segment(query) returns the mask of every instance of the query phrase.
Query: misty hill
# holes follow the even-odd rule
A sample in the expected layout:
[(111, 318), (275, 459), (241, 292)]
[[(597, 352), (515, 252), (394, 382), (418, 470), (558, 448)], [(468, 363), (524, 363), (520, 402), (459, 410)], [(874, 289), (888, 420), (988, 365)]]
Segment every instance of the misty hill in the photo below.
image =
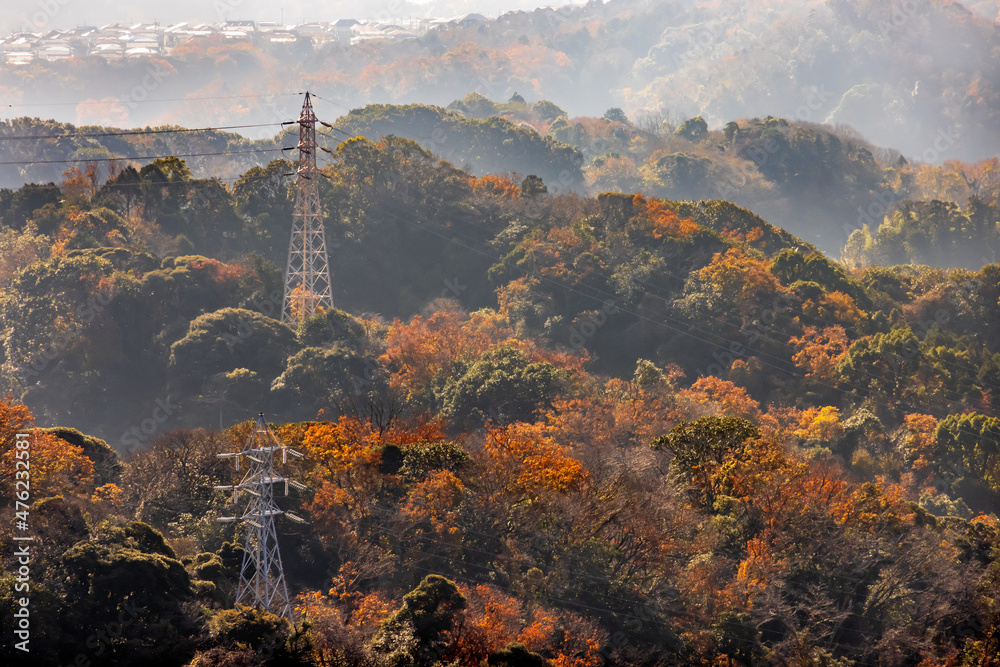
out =
[[(501, 103), (473, 92), (443, 108), (424, 105), (371, 105), (348, 112), (320, 131), (319, 141), (328, 151), (348, 137), (403, 137), (472, 174), (538, 175), (552, 191), (598, 194), (605, 191), (634, 192), (675, 200), (727, 200), (753, 211), (837, 257), (851, 236), (866, 226), (873, 231), (905, 202), (941, 201), (964, 207), (972, 200), (994, 205), (1000, 196), (1000, 169), (996, 159), (970, 164), (952, 160), (939, 165), (907, 160), (896, 150), (874, 146), (851, 129), (772, 117), (732, 120), (720, 130), (711, 129), (701, 117), (686, 119), (663, 115), (633, 122), (619, 109), (611, 109), (599, 118), (569, 117), (566, 111), (548, 100), (529, 102), (518, 94)], [(296, 144), (295, 125), (268, 139), (250, 140), (229, 131), (185, 131), (166, 127), (131, 132), (99, 127), (80, 128), (51, 121), (20, 119), (0, 124), (0, 154), (15, 164), (0, 166), (4, 183), (13, 188), (29, 181), (60, 182), (67, 167), (83, 169), (94, 159), (98, 179), (131, 163), (141, 168), (157, 155), (180, 154), (195, 178), (216, 178), (229, 187), (251, 166), (262, 167)], [(993, 228), (974, 238), (956, 234), (950, 250), (930, 257), (895, 253), (897, 259), (973, 268), (983, 265), (983, 242), (993, 248)], [(852, 249), (852, 262), (885, 263), (885, 253), (873, 252), (861, 255)], [(112, 160), (110, 156), (142, 157), (146, 160)]]
[[(711, 129), (704, 119), (659, 115), (632, 122), (620, 109), (612, 108), (599, 118), (569, 117), (563, 109), (546, 100), (531, 103), (516, 95), (506, 102), (496, 102), (473, 92), (448, 107), (471, 118), (505, 117), (577, 148), (583, 156), (586, 190), (595, 194), (605, 191), (634, 192), (676, 200), (723, 199), (743, 206), (838, 257), (849, 237), (866, 226), (873, 230), (908, 202), (948, 202), (960, 207), (971, 203), (996, 204), (1000, 195), (1000, 166), (996, 158), (971, 164), (950, 160), (941, 165), (906, 160), (897, 150), (872, 145), (851, 128), (770, 117), (731, 120), (719, 130)], [(962, 235), (969, 225), (952, 226), (950, 242), (933, 256), (894, 253), (891, 264), (904, 261), (976, 268), (993, 260), (984, 258), (982, 245), (996, 246), (996, 219), (991, 211), (980, 225), (985, 234)], [(856, 252), (851, 261), (886, 264), (880, 253), (870, 253), (860, 260)]]
[[(0, 187), (15, 188), (30, 182), (62, 181), (64, 170), (75, 167), (84, 169), (90, 161), (98, 165), (103, 175), (131, 164), (142, 167), (160, 156), (181, 155), (195, 178), (216, 177), (231, 183), (252, 166), (261, 166), (288, 153), (283, 151), (297, 143), (297, 125), (271, 138), (251, 140), (237, 133), (216, 130), (192, 131), (166, 126), (133, 131), (102, 127), (77, 127), (70, 124), (26, 118), (0, 122), (0, 162), (10, 163), (0, 165)], [(395, 106), (373, 105), (344, 115), (319, 137), (321, 144), (332, 148), (348, 137), (365, 136), (375, 140), (392, 134), (413, 139), (442, 158), (464, 166), (475, 174), (500, 173), (536, 174), (554, 186), (561, 183), (563, 188), (582, 187), (582, 156), (576, 149), (500, 117), (486, 120), (469, 119), (443, 109), (418, 105)]]
[(21, 117), (0, 123), (0, 165), (0, 187), (17, 188), (26, 183), (61, 182), (65, 171), (74, 167), (84, 170), (89, 163), (98, 164), (103, 175), (132, 164), (142, 167), (160, 156), (181, 155), (195, 175), (202, 177), (214, 176), (225, 179), (232, 175), (236, 177), (252, 166), (266, 163), (280, 155), (273, 141), (254, 141), (236, 133), (212, 130), (192, 131), (174, 126), (161, 126), (136, 130), (99, 126), (81, 126), (36, 118)]
[(166, 58), (109, 63), (101, 59), (78, 59), (0, 68), (0, 82), (14, 111), (38, 98), (61, 106), (43, 107), (44, 114), (75, 123), (125, 126), (172, 124), (200, 127), (236, 122), (258, 123), (288, 117), (278, 96), (309, 88), (345, 110), (371, 103), (423, 103), (443, 106), (471, 91), (504, 100), (517, 92), (535, 99), (555, 99), (575, 115), (598, 116), (611, 107), (620, 107), (633, 119), (660, 112), (703, 117), (714, 128), (733, 118), (777, 116), (806, 121), (850, 125), (877, 144), (897, 147), (905, 156), (932, 162), (953, 158), (977, 161), (997, 154), (999, 64), (992, 55), (998, 37), (986, 6), (975, 13), (950, 0), (922, 0), (901, 6), (853, 0), (802, 3), (735, 0), (691, 3), (674, 0), (614, 0), (577, 7), (513, 12), (474, 26), (448, 25), (407, 41), (371, 40), (354, 45), (276, 47), (214, 38), (181, 44)]
[[(339, 117), (332, 128), (340, 138), (362, 136), (375, 140), (391, 135), (401, 136), (415, 141), (438, 157), (464, 167), (471, 173), (478, 175), (493, 174), (536, 174), (551, 186), (565, 190), (582, 188), (584, 155), (569, 145), (538, 133), (531, 127), (518, 124), (492, 114), (484, 118), (470, 118), (438, 108), (421, 105), (370, 105)], [(548, 103), (555, 113), (564, 114), (554, 104)]]

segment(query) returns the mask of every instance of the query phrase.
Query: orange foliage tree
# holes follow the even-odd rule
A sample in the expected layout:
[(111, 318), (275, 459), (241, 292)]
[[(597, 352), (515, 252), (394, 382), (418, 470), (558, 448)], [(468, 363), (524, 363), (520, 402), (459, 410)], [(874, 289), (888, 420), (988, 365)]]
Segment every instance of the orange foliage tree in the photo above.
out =
[(666, 237), (685, 240), (698, 230), (699, 225), (689, 218), (682, 219), (672, 210), (666, 207), (660, 199), (647, 199), (641, 195), (634, 195), (633, 204), (640, 209), (649, 220), (650, 230), (654, 238), (659, 239)]
[(521, 193), (521, 187), (510, 178), (508, 176), (488, 174), (481, 177), (470, 177), (470, 183), (474, 192), (479, 192), (498, 196), (505, 199), (512, 199), (520, 197)]
[(686, 399), (694, 405), (715, 406), (721, 414), (743, 418), (756, 423), (760, 423), (761, 416), (760, 404), (748, 395), (746, 390), (730, 381), (711, 376), (707, 376), (698, 379), (689, 389), (680, 392), (681, 397)]
[(853, 298), (837, 290), (822, 294), (815, 302), (809, 298), (803, 303), (802, 312), (806, 315), (824, 322), (835, 322), (841, 325), (853, 326), (865, 317), (864, 313), (856, 305)]
[(799, 427), (794, 433), (797, 437), (808, 440), (815, 440), (830, 441), (842, 436), (844, 428), (840, 421), (838, 408), (831, 406), (826, 406), (821, 408), (812, 407), (805, 410), (801, 413)]
[(610, 379), (592, 396), (558, 399), (545, 416), (549, 434), (561, 443), (568, 445), (579, 442), (589, 442), (591, 451), (605, 451), (610, 447), (644, 446), (655, 436), (672, 428), (681, 418), (676, 382), (683, 374), (678, 367), (671, 365), (662, 370), (642, 359), (632, 380)]
[(417, 525), (416, 533), (418, 536), (424, 532), (422, 525), (428, 525), (431, 531), (442, 539), (448, 538), (456, 541), (460, 536), (460, 530), (457, 525), (458, 509), (463, 497), (465, 486), (455, 474), (448, 470), (441, 470), (432, 473), (425, 479), (420, 482), (411, 490), (401, 508), (403, 518)]
[(731, 248), (724, 253), (716, 253), (710, 263), (698, 271), (699, 278), (707, 285), (722, 295), (724, 299), (735, 304), (740, 304), (745, 309), (751, 305), (772, 297), (780, 290), (779, 280), (770, 272), (768, 261), (746, 256), (740, 249)]
[(547, 433), (544, 424), (515, 423), (507, 426), (490, 428), (481, 454), (493, 479), (495, 492), (512, 493), (531, 497), (548, 492), (562, 492), (581, 489), (589, 477), (588, 472), (580, 462), (569, 455), (569, 448), (559, 444)]
[(370, 424), (353, 417), (342, 416), (338, 422), (313, 424), (305, 433), (302, 442), (311, 469), (307, 474), (307, 479), (317, 490), (309, 507), (317, 529), (328, 535), (342, 538), (353, 537), (353, 528), (359, 520), (373, 515), (375, 492), (382, 481), (377, 469), (380, 458), (378, 434)]
[(477, 585), (473, 587), (460, 587), (461, 592), (466, 598), (468, 605), (456, 633), (454, 653), (460, 664), (475, 665), (485, 661), (491, 653), (500, 649), (517, 637), (522, 625), (522, 603), (514, 597), (506, 595), (495, 588), (484, 585)]
[(569, 612), (554, 612), (541, 608), (525, 608), (523, 602), (491, 586), (478, 585), (460, 588), (468, 603), (460, 624), (455, 633), (456, 639), (453, 650), (460, 664), (467, 665), (481, 664), (494, 652), (515, 641), (524, 645), (530, 651), (547, 653), (553, 667), (593, 667), (604, 662), (599, 652), (605, 637), (602, 631), (589, 621)]
[[(27, 496), (33, 501), (63, 493), (72, 494), (91, 491), (95, 473), (93, 463), (84, 453), (82, 448), (67, 442), (51, 434), (32, 429), (33, 416), (26, 406), (13, 404), (9, 396), (0, 402), (0, 486), (4, 497), (13, 498), (15, 491), (28, 491)], [(26, 434), (27, 438), (18, 439), (18, 434)]]
[(907, 435), (904, 442), (907, 452), (908, 458), (912, 460), (912, 469), (918, 473), (929, 473), (933, 467), (937, 453), (936, 432), (939, 421), (931, 415), (923, 414), (908, 414), (904, 419)]
[(850, 342), (843, 327), (838, 325), (821, 329), (814, 327), (805, 327), (801, 336), (790, 338), (789, 342), (797, 350), (792, 358), (797, 367), (807, 370), (806, 378), (821, 383), (835, 383), (838, 377), (836, 371), (837, 366), (846, 355), (850, 346)]
[(417, 315), (408, 324), (395, 320), (390, 328), (385, 351), (379, 362), (392, 370), (391, 385), (406, 391), (410, 398), (426, 390), (435, 376), (449, 368), (454, 361), (471, 361), (491, 348), (510, 339), (513, 333), (499, 315), (484, 310), (469, 315), (454, 306), (449, 306), (426, 317)]
[(81, 171), (78, 167), (73, 167), (63, 173), (64, 179), (61, 185), (66, 197), (70, 199), (88, 199), (94, 196), (97, 191), (98, 174), (97, 173), (97, 165), (92, 163), (85, 166), (85, 171)]

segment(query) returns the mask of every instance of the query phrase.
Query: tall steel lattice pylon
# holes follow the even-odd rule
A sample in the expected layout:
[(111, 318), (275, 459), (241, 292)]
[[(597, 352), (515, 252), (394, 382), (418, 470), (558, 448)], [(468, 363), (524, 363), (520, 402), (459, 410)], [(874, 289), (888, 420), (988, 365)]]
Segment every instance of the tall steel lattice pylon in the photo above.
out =
[(248, 469), (240, 484), (215, 486), (215, 490), (232, 491), (234, 505), (238, 506), (241, 491), (249, 497), (240, 516), (220, 517), (221, 522), (242, 522), (246, 527), (245, 550), (235, 603), (258, 608), (283, 617), (294, 623), (275, 528), (274, 517), (283, 514), (296, 523), (306, 523), (303, 519), (291, 513), (280, 510), (275, 503), (273, 485), (283, 483), (286, 497), (290, 486), (300, 491), (307, 489), (304, 485), (281, 476), (274, 468), (274, 454), (280, 451), (283, 464), (289, 453), (301, 459), (302, 454), (281, 444), (265, 422), (263, 414), (259, 414), (249, 440), (242, 451), (219, 454), (219, 458), (236, 458), (236, 470), (240, 470), (240, 461), (244, 459), (248, 462)]
[(285, 274), (285, 285), (282, 312), (282, 321), (295, 326), (303, 320), (316, 314), (319, 309), (333, 309), (332, 292), (322, 215), (316, 184), (320, 175), (316, 166), (317, 144), (315, 131), (317, 119), (313, 111), (310, 94), (306, 91), (303, 107), (298, 121), (299, 131), (296, 202), (293, 217), (293, 225)]

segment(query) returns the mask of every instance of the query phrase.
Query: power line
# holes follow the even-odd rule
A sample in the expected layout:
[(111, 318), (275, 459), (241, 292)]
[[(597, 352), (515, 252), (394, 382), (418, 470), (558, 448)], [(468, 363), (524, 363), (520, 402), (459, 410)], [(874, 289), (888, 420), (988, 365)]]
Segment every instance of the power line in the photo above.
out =
[(94, 133), (71, 132), (63, 134), (53, 135), (0, 136), (0, 141), (25, 140), (35, 140), (102, 137), (159, 134), (185, 133), (226, 130), (273, 126), (281, 126), (279, 122), (266, 123), (198, 128), (168, 128), (120, 131), (114, 131)]
[[(277, 93), (267, 94), (245, 95), (169, 98), (134, 100), (126, 100), (130, 104), (137, 104), (167, 102), (176, 102), (233, 99), (254, 99), (301, 95), (304, 93)], [(95, 105), (102, 105), (121, 104), (125, 101), (116, 98), (112, 100), (86, 100), (79, 102), (28, 103), (5, 105), (9, 108), (63, 106), (78, 106), (82, 104)]]
[(0, 162), (0, 165), (23, 165), (27, 166), (39, 164), (53, 164), (86, 163), (144, 160), (154, 160), (174, 157), (179, 158), (192, 157), (225, 156), (271, 152), (278, 152), (282, 149), (274, 148), (262, 148), (237, 151), (180, 154), (174, 153), (166, 155), (138, 156), (126, 156), (99, 158), (91, 158), (56, 160), (7, 161)]

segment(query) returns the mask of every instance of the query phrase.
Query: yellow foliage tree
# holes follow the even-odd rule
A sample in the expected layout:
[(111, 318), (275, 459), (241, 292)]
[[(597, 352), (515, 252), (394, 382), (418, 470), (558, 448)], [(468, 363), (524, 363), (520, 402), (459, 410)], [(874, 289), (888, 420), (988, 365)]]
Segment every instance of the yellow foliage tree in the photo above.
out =
[(830, 441), (842, 436), (844, 428), (839, 419), (839, 409), (833, 406), (826, 406), (821, 408), (812, 407), (803, 411), (800, 417), (799, 428), (794, 431), (794, 435), (805, 440), (813, 440)]

